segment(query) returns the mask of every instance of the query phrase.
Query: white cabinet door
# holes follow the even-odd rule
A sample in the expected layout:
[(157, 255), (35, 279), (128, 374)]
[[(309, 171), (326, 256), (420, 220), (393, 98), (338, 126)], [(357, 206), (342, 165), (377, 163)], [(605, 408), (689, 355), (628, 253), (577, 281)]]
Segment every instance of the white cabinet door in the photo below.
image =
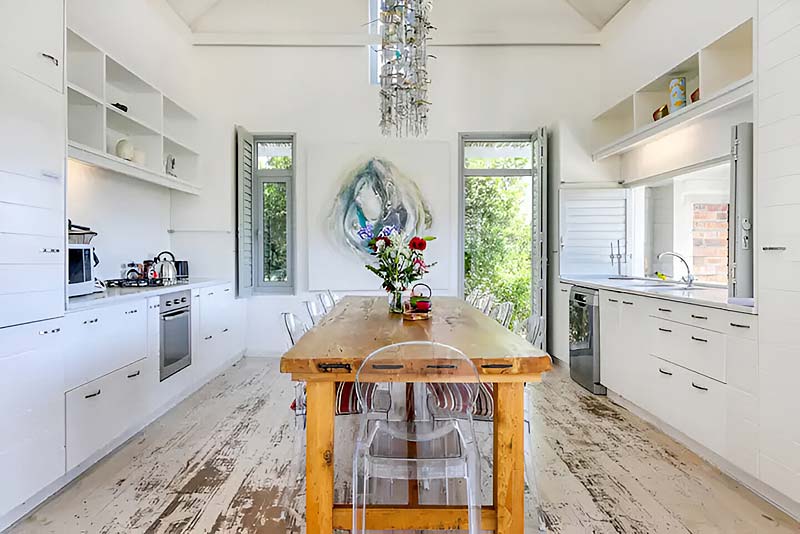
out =
[(0, 517), (64, 474), (64, 412), (63, 355), (61, 349), (63, 342), (62, 320), (54, 320), (0, 330), (0, 422), (0, 428), (4, 429), (3, 437), (0, 441), (0, 470), (3, 480), (0, 486)]
[(0, 0), (0, 63), (7, 65), (58, 91), (63, 93), (64, 52), (63, 54), (65, 24), (64, 19), (64, 0)]
[(551, 357), (552, 356), (564, 362), (569, 363), (569, 303), (570, 293), (572, 286), (571, 284), (560, 283), (558, 287), (558, 291), (553, 297), (553, 317), (551, 317), (551, 325), (552, 339), (549, 340)]
[(65, 111), (64, 97), (16, 72), (0, 68), (0, 137), (3, 141), (0, 145), (0, 170), (19, 175), (36, 178), (44, 178), (63, 183), (66, 150)]
[(600, 290), (600, 351), (601, 362), (600, 371), (602, 384), (612, 391), (623, 396), (627, 396), (623, 381), (624, 370), (626, 363), (621, 349), (623, 345), (621, 341), (622, 333), (620, 327), (621, 304), (622, 294)]

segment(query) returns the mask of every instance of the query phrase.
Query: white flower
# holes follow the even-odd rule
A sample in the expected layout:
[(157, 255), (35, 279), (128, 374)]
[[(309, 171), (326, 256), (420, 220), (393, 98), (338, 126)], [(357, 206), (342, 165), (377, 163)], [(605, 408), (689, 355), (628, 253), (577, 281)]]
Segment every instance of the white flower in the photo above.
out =
[(386, 241), (380, 240), (375, 243), (377, 253), (378, 252), (382, 252), (385, 248), (386, 245), (385, 242)]

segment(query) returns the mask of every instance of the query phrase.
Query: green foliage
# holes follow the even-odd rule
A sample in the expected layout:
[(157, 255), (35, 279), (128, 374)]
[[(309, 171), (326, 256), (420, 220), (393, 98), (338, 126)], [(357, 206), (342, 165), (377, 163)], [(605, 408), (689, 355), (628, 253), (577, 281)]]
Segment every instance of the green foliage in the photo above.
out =
[[(526, 319), (531, 312), (531, 228), (520, 208), (525, 202), (525, 195), (530, 193), (528, 177), (467, 177), (465, 185), (465, 289), (468, 294), (475, 289), (491, 293), (497, 302), (508, 301), (513, 302), (515, 310), (514, 319)], [(494, 162), (489, 168), (497, 168)]]
[(468, 169), (531, 169), (531, 159), (528, 157), (509, 157), (507, 158), (466, 158), (465, 165)]
[(286, 281), (288, 275), (287, 252), (287, 240), (288, 236), (287, 229), (287, 189), (285, 183), (265, 183), (263, 194), (263, 203), (264, 209), (263, 213), (264, 227), (263, 231), (264, 261), (264, 281)]
[(292, 160), (291, 156), (273, 156), (268, 158), (266, 167), (264, 168), (271, 169), (292, 169)]

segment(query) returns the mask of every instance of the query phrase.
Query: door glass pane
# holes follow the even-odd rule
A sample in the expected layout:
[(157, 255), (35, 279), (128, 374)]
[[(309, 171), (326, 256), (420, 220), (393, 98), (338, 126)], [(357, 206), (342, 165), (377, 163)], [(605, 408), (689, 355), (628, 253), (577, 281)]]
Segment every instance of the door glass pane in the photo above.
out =
[(464, 168), (469, 169), (532, 169), (532, 144), (528, 141), (465, 141), (464, 146)]
[(287, 183), (263, 183), (263, 220), (264, 282), (284, 282), (288, 280), (287, 246), (288, 242), (287, 213)]
[(261, 141), (257, 143), (257, 170), (282, 169), (292, 169), (292, 143), (289, 141)]
[(464, 222), (465, 244), (465, 293), (470, 293), (475, 290), (491, 294), (496, 303), (509, 301), (515, 306), (513, 320), (525, 319), (531, 314), (531, 265), (532, 239), (531, 226), (533, 213), (532, 200), (532, 176), (514, 176), (510, 177), (465, 177), (465, 218)]

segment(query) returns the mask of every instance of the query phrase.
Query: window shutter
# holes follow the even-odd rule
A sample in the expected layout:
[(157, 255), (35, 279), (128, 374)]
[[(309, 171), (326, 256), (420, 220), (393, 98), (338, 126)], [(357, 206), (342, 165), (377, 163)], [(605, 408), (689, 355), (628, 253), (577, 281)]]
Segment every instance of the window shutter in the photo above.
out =
[(254, 271), (253, 267), (254, 249), (253, 204), (254, 143), (252, 134), (238, 125), (236, 129), (237, 173), (237, 296), (242, 297), (252, 296), (254, 284)]

